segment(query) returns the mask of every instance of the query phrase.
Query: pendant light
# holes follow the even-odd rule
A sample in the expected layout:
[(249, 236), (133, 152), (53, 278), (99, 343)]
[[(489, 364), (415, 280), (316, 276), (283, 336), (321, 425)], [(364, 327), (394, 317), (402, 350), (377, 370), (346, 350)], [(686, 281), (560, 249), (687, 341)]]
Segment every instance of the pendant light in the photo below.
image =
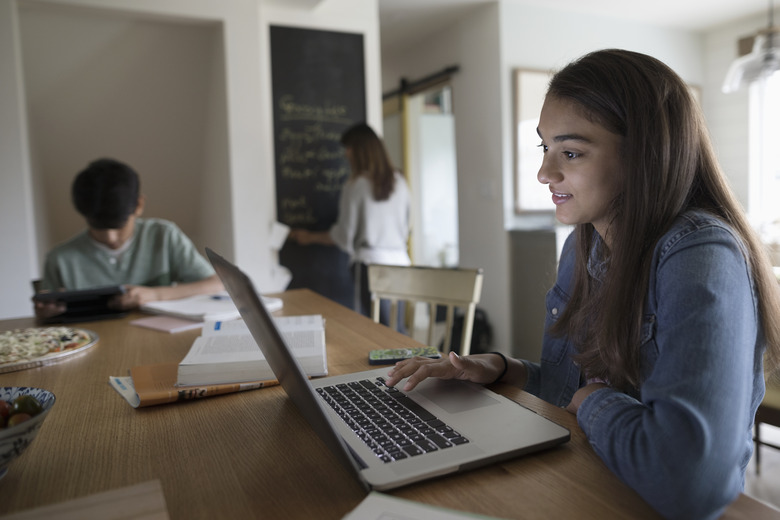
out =
[(773, 0), (769, 1), (769, 22), (767, 28), (758, 32), (755, 37), (752, 51), (748, 54), (738, 58), (731, 64), (722, 88), (723, 93), (732, 93), (760, 79), (768, 77), (780, 70), (780, 27), (776, 27), (773, 22)]

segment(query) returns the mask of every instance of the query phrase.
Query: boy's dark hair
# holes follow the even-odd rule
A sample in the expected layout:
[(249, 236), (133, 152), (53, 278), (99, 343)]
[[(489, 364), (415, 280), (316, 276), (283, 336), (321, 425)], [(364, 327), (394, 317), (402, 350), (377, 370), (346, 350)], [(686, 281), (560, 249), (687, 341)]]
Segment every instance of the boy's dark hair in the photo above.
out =
[(123, 227), (127, 220), (136, 210), (138, 203), (140, 191), (140, 182), (138, 174), (129, 166), (116, 160), (104, 158), (93, 161), (75, 177), (72, 187), (72, 199), (74, 205), (81, 215), (85, 217), (89, 226), (95, 229), (117, 229)]

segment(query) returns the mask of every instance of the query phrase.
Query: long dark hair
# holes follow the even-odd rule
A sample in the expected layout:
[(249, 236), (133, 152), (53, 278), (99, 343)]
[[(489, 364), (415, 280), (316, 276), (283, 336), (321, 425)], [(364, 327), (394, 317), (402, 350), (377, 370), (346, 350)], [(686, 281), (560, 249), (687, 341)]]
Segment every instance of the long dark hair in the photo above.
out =
[(651, 261), (656, 243), (681, 213), (692, 208), (702, 209), (719, 217), (731, 226), (742, 239), (748, 250), (748, 259), (758, 293), (761, 324), (767, 343), (767, 369), (775, 368), (780, 360), (780, 292), (765, 250), (744, 214), (716, 160), (702, 114), (688, 87), (673, 70), (658, 60), (640, 53), (611, 49), (591, 53), (568, 65), (553, 77), (546, 96), (573, 101), (593, 121), (623, 138), (622, 165), (626, 173), (621, 194), (613, 201), (609, 229), (611, 251), (602, 250), (602, 255), (608, 255), (608, 275), (598, 287), (588, 275), (587, 260), (593, 245), (596, 232), (591, 224), (577, 225), (577, 257), (572, 298), (551, 332), (569, 335), (578, 346), (577, 360), (589, 376), (605, 377), (617, 388), (639, 387), (639, 342), (645, 296), (648, 288)]
[(373, 130), (366, 123), (359, 123), (346, 130), (341, 137), (341, 145), (351, 150), (351, 179), (361, 175), (366, 175), (372, 182), (374, 199), (378, 201), (387, 200), (393, 192), (395, 187), (395, 171), (385, 147), (381, 140)]

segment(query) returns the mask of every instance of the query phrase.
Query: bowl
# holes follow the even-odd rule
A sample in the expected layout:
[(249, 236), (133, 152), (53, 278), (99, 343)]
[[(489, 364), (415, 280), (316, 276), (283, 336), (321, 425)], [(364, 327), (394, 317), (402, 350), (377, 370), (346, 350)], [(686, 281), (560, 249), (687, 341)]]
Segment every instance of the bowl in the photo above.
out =
[(55, 398), (54, 394), (44, 389), (31, 387), (0, 387), (0, 399), (5, 400), (10, 403), (20, 395), (30, 395), (36, 398), (43, 408), (41, 412), (30, 419), (10, 428), (0, 429), (0, 478), (4, 477), (12, 460), (22, 454), (36, 436), (43, 422), (55, 403)]

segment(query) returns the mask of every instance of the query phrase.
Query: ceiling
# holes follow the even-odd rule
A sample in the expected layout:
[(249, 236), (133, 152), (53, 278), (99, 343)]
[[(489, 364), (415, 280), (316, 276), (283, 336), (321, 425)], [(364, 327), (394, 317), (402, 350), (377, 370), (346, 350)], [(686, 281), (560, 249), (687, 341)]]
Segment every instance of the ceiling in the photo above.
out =
[[(629, 21), (641, 21), (648, 24), (666, 26), (699, 31), (720, 25), (729, 21), (754, 16), (768, 11), (770, 0), (656, 0), (639, 2), (622, 0), (505, 0), (517, 4), (614, 18)], [(426, 35), (446, 27), (475, 8), (497, 0), (378, 0), (382, 54), (393, 52), (421, 39)], [(775, 21), (780, 17), (777, 13)]]

